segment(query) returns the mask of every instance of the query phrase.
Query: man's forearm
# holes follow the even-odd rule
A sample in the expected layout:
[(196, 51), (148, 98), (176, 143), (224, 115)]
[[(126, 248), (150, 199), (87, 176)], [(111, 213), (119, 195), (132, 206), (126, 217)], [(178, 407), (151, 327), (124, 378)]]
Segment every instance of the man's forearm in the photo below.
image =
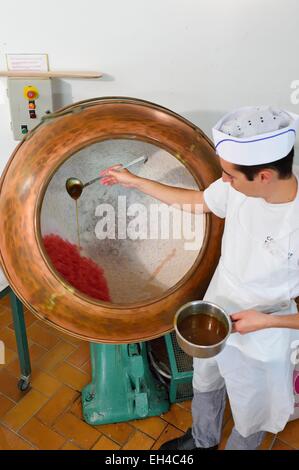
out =
[(270, 328), (284, 328), (299, 329), (299, 313), (295, 314), (285, 315), (268, 315), (267, 322), (267, 327)]
[[(201, 191), (181, 188), (170, 186), (163, 184), (144, 178), (137, 177), (133, 187), (144, 193), (157, 199), (167, 204), (171, 205), (175, 204), (181, 206), (186, 205), (190, 205), (190, 212), (203, 213), (203, 197)], [(184, 210), (188, 210), (187, 206)]]

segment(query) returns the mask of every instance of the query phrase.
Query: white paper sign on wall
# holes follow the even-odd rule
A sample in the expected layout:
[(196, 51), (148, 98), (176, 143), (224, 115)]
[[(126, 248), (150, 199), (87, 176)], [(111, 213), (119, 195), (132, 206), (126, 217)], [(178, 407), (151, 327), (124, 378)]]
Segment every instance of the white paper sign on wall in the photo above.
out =
[(48, 54), (6, 54), (7, 65), (8, 71), (25, 71), (40, 72), (44, 72), (48, 71)]

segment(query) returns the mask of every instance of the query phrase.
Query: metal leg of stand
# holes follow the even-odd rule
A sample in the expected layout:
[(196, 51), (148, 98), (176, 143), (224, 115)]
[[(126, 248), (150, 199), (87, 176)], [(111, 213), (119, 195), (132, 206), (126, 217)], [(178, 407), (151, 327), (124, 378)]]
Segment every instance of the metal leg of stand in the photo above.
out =
[(21, 375), (18, 384), (18, 388), (22, 391), (26, 391), (30, 385), (31, 371), (31, 367), (30, 360), (27, 337), (26, 332), (26, 327), (24, 319), (24, 313), (22, 304), (18, 298), (11, 289), (9, 293), (13, 318), (15, 334), (16, 338), (19, 360)]

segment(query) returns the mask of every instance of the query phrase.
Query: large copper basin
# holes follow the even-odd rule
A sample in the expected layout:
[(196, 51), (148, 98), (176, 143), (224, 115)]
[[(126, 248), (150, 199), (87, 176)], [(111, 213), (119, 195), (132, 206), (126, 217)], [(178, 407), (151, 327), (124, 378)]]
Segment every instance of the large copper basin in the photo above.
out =
[(175, 313), (181, 305), (189, 301), (202, 298), (218, 261), (223, 224), (220, 219), (211, 214), (206, 216), (206, 226), (203, 245), (191, 268), (175, 285), (161, 295), (141, 302), (127, 304), (99, 302), (90, 298), (73, 288), (55, 271), (43, 247), (41, 228), (41, 209), (46, 190), (54, 174), (73, 154), (90, 145), (110, 139), (127, 139), (143, 141), (164, 149), (183, 164), (193, 177), (199, 188), (204, 189), (220, 176), (220, 166), (211, 142), (199, 128), (171, 111), (155, 104), (131, 98), (102, 98), (74, 104), (49, 117), (23, 140), (12, 155), (2, 175), (0, 186), (0, 261), (11, 286), (22, 301), (36, 316), (50, 325), (74, 336), (94, 342), (113, 343), (124, 343), (148, 340), (164, 335), (173, 329), (173, 320)]

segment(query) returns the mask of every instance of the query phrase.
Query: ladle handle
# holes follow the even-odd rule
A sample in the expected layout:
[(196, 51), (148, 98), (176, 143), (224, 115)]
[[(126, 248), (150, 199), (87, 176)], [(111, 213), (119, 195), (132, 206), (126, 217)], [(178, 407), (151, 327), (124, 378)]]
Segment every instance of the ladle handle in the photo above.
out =
[[(142, 156), (137, 158), (125, 165), (120, 169), (117, 171), (121, 171), (130, 167), (142, 161), (146, 161), (147, 159), (147, 157), (146, 156)], [(84, 184), (83, 187), (84, 188), (103, 178), (105, 176), (101, 176), (96, 178), (95, 178)]]

